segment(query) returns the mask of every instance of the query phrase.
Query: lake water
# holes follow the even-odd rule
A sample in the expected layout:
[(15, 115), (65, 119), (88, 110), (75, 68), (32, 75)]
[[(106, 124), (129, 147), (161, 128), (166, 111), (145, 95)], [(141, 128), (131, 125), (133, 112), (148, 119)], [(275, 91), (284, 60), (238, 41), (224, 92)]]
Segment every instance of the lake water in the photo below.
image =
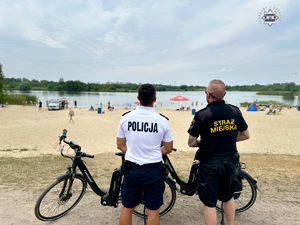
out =
[[(93, 106), (94, 108), (98, 108), (102, 102), (102, 108), (107, 108), (108, 102), (116, 108), (133, 107), (137, 105), (133, 103), (137, 101), (137, 93), (105, 92), (82, 92), (76, 93), (53, 91), (33, 91), (25, 92), (14, 90), (13, 91), (9, 91), (9, 93), (14, 94), (26, 94), (33, 95), (43, 102), (43, 105), (46, 105), (46, 101), (52, 99), (66, 99), (70, 102), (70, 107), (74, 107), (74, 102), (76, 99), (78, 107), (88, 107)], [(191, 106), (191, 108), (199, 109), (203, 108), (207, 105), (204, 91), (199, 92), (157, 92), (157, 97), (156, 108), (162, 108), (175, 109), (181, 106), (186, 107)], [(257, 95), (257, 92), (246, 92), (228, 91), (224, 99), (229, 103), (234, 105), (239, 106), (241, 102), (252, 102), (257, 99), (259, 101), (268, 101), (272, 100), (284, 103), (293, 106), (299, 104), (297, 95), (293, 100), (284, 99), (282, 96), (270, 95)], [(189, 99), (189, 101), (185, 101), (179, 102), (175, 101), (171, 101), (170, 98), (174, 97), (179, 95), (185, 97)], [(196, 107), (196, 102), (198, 103)]]

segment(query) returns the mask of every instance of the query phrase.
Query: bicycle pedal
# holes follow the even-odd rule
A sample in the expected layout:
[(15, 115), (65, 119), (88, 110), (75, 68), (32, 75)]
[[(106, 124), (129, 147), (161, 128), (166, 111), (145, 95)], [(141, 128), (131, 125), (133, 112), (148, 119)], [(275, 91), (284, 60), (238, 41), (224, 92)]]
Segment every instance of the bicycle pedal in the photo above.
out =
[(104, 194), (106, 195), (101, 196), (101, 198), (100, 203), (105, 206), (109, 205), (109, 193)]

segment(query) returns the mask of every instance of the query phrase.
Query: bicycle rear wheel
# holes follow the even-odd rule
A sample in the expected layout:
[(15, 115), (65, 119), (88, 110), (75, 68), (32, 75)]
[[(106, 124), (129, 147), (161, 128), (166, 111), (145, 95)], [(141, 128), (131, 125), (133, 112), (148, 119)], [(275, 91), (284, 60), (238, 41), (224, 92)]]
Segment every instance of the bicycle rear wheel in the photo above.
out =
[[(165, 190), (163, 195), (163, 199), (164, 203), (160, 208), (160, 212), (159, 215), (160, 217), (166, 214), (171, 210), (174, 205), (176, 200), (176, 196), (175, 187), (173, 186), (169, 180), (165, 180)], [(143, 202), (137, 206), (134, 211), (134, 214), (137, 216), (144, 218), (144, 204)], [(147, 219), (147, 216), (146, 217)]]
[[(251, 176), (247, 173), (243, 171), (242, 186), (243, 186), (242, 191), (241, 193), (237, 193), (235, 196), (234, 194), (235, 202), (236, 213), (240, 213), (245, 211), (249, 209), (254, 203), (256, 199), (257, 195), (257, 190), (254, 184), (253, 184)], [(217, 204), (216, 209), (220, 212), (222, 212), (221, 205), (221, 201), (218, 201)]]
[(37, 218), (43, 221), (49, 221), (58, 219), (66, 214), (77, 205), (83, 196), (85, 192), (87, 185), (85, 179), (81, 176), (75, 174), (75, 176), (68, 196), (67, 192), (70, 185), (70, 180), (68, 176), (62, 178), (57, 180), (46, 189), (41, 195), (37, 201), (35, 207), (34, 211)]

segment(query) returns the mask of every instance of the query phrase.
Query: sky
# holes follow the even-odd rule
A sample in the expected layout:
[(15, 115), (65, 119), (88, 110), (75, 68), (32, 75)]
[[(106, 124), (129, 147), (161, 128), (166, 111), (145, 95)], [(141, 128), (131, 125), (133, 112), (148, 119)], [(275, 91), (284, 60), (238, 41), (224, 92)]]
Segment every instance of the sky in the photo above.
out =
[[(0, 60), (5, 77), (9, 77), (57, 81), (61, 78), (65, 80), (76, 80), (99, 83), (114, 82), (149, 83), (170, 85), (195, 85), (206, 86), (211, 79), (220, 79), (229, 85), (245, 85), (293, 82), (300, 85), (300, 22), (299, 18), (300, 0), (222, 0), (216, 1), (196, 0), (52, 0), (0, 0)], [(270, 8), (277, 16), (276, 24), (264, 24), (262, 17)]]

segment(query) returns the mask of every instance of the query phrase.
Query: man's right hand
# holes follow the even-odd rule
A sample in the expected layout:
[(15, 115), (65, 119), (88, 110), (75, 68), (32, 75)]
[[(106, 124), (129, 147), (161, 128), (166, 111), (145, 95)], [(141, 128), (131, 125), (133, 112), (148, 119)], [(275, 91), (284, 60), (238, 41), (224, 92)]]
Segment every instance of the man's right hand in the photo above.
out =
[(198, 138), (191, 135), (189, 135), (188, 144), (189, 147), (199, 147), (200, 145), (200, 140), (196, 139)]
[(171, 153), (173, 148), (173, 141), (169, 142), (162, 142), (163, 146), (161, 148), (162, 155), (165, 155)]

